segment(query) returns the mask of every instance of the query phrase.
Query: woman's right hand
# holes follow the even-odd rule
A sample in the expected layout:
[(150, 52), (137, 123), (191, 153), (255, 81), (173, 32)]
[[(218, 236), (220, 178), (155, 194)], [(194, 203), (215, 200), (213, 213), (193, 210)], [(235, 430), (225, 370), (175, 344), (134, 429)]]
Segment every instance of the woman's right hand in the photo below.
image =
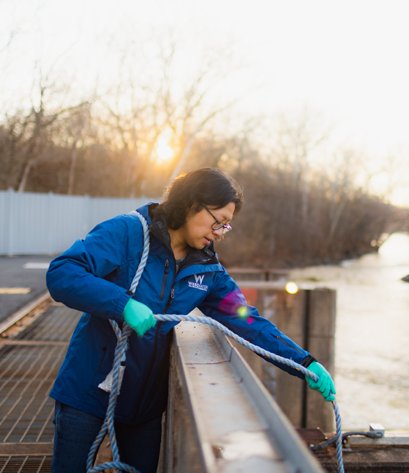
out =
[(149, 329), (153, 328), (156, 324), (156, 320), (150, 308), (144, 304), (137, 301), (131, 298), (125, 306), (123, 314), (126, 322), (132, 329), (136, 331), (139, 336), (143, 336)]
[(331, 376), (324, 366), (318, 362), (314, 361), (306, 368), (311, 371), (318, 376), (318, 381), (315, 381), (311, 378), (307, 376), (306, 380), (310, 388), (319, 391), (326, 401), (334, 401), (336, 392), (335, 386)]

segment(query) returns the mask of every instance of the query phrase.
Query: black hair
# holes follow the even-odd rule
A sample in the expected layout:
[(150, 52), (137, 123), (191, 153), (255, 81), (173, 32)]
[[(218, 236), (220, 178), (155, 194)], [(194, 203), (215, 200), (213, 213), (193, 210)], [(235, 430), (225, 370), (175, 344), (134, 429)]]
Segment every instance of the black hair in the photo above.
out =
[(243, 200), (243, 196), (242, 189), (233, 178), (229, 176), (219, 169), (215, 168), (202, 168), (180, 176), (175, 179), (165, 193), (164, 200), (157, 209), (164, 214), (168, 227), (175, 230), (181, 227), (185, 222), (189, 211), (198, 212), (206, 206), (211, 206), (215, 208), (221, 208), (230, 203), (234, 203), (236, 212), (240, 210)]

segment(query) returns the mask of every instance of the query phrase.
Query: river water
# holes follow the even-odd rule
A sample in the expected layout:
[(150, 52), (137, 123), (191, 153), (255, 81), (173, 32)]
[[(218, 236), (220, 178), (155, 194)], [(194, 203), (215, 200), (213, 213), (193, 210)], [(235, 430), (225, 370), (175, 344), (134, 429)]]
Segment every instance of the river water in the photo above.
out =
[(291, 271), (291, 278), (300, 283), (305, 282), (312, 283), (316, 286), (335, 288), (337, 292), (336, 350), (335, 357), (335, 379), (337, 390), (337, 399), (340, 406), (343, 422), (343, 430), (366, 429), (371, 422), (381, 423), (388, 430), (409, 430), (409, 283), (402, 282), (401, 278), (409, 274), (409, 234), (397, 234), (390, 236), (380, 249), (379, 254), (372, 254), (334, 266), (317, 266)]

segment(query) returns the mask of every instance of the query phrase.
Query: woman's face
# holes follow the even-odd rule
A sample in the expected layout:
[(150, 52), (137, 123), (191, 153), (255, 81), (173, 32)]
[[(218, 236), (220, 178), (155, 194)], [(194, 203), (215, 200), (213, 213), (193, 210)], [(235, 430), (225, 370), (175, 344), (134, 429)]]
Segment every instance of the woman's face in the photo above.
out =
[(232, 221), (235, 208), (235, 204), (232, 202), (221, 208), (216, 208), (209, 206), (207, 208), (202, 208), (199, 212), (195, 212), (192, 210), (188, 213), (185, 224), (181, 228), (186, 244), (195, 249), (203, 249), (214, 241), (222, 239), (225, 231), (224, 229), (215, 230), (212, 228), (218, 224), (228, 224)]

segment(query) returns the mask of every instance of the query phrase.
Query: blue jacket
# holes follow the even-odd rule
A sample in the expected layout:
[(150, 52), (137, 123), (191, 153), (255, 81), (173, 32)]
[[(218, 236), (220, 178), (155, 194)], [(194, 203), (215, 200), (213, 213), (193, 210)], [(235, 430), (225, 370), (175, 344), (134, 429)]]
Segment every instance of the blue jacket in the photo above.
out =
[[(130, 297), (128, 290), (140, 261), (143, 245), (143, 230), (139, 218), (129, 214), (116, 217), (99, 224), (82, 240), (77, 241), (66, 251), (51, 262), (47, 275), (47, 286), (53, 298), (74, 309), (84, 311), (72, 336), (66, 356), (50, 394), (54, 399), (95, 416), (104, 417), (109, 395), (98, 387), (112, 367), (116, 338), (108, 319), (122, 323), (124, 308)], [(177, 273), (165, 221), (158, 217), (150, 218), (156, 204), (148, 204), (137, 210), (147, 219), (150, 229), (150, 253), (141, 279), (133, 297), (151, 308), (154, 313), (166, 313), (185, 314), (197, 307), (206, 315), (215, 319), (246, 339), (268, 350), (307, 366), (313, 358), (266, 319), (260, 316), (254, 307), (248, 306), (250, 319), (238, 317), (237, 309), (248, 304), (237, 285), (220, 263), (212, 247), (201, 250), (191, 250)], [(170, 346), (174, 322), (159, 322), (141, 338), (134, 333), (130, 337), (124, 377), (116, 411), (116, 420), (132, 424), (142, 422), (161, 415), (166, 406), (167, 396)], [(279, 366), (292, 374), (303, 377), (298, 371)]]

